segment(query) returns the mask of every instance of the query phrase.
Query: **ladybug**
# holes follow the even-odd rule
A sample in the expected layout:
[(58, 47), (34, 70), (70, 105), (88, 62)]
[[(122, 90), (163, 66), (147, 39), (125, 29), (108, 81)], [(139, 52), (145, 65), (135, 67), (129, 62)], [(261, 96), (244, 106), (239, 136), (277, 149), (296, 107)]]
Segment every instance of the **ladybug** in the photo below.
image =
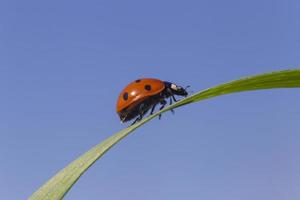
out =
[[(173, 83), (152, 78), (144, 78), (142, 79), (138, 79), (132, 82), (123, 89), (119, 96), (117, 101), (116, 110), (120, 118), (121, 122), (126, 122), (131, 120), (135, 118), (132, 124), (136, 122), (141, 120), (146, 113), (151, 109), (150, 114), (153, 114), (155, 108), (157, 104), (161, 104), (160, 111), (164, 108), (167, 103), (166, 99), (170, 98), (170, 106), (173, 101), (177, 101), (173, 95), (177, 95), (186, 97), (189, 93), (185, 90), (190, 86), (184, 88)], [(160, 114), (159, 118), (162, 116)], [(170, 111), (174, 112), (173, 110)]]

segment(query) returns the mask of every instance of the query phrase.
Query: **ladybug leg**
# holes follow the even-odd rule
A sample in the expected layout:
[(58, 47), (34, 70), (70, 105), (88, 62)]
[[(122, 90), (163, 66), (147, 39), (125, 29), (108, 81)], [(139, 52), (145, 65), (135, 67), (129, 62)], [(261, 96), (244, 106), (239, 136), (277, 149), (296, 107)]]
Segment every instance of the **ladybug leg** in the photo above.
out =
[(168, 93), (169, 95), (167, 96), (171, 96), (174, 101), (174, 102), (178, 102), (177, 101), (172, 91), (173, 90), (168, 89)]
[[(161, 106), (159, 110), (162, 110), (165, 106), (167, 103), (165, 100), (163, 100), (160, 102), (162, 106)], [(159, 114), (159, 119), (161, 119), (161, 114)]]
[(174, 95), (172, 94), (171, 96), (174, 101), (174, 102), (178, 102), (177, 101)]
[(135, 119), (131, 125), (132, 125), (141, 120), (142, 120), (143, 117), (145, 113), (145, 109), (144, 111), (145, 105), (143, 104), (141, 104), (139, 108), (139, 116)]
[[(172, 105), (173, 101), (173, 99), (171, 97), (170, 100), (169, 105)], [(172, 114), (175, 114), (175, 112), (172, 108), (171, 110)]]
[(139, 117), (138, 116), (138, 121), (142, 120), (143, 119), (143, 115), (141, 113)]
[(154, 104), (152, 107), (150, 114), (151, 115), (152, 115), (157, 104)]
[(136, 123), (138, 121), (139, 121), (140, 116), (136, 118), (131, 124), (132, 125)]
[(132, 125), (141, 120), (142, 120), (143, 116), (141, 113), (133, 122), (131, 125)]
[(162, 110), (165, 106), (167, 103), (165, 100), (163, 100), (160, 102), (162, 106), (161, 106), (159, 110)]

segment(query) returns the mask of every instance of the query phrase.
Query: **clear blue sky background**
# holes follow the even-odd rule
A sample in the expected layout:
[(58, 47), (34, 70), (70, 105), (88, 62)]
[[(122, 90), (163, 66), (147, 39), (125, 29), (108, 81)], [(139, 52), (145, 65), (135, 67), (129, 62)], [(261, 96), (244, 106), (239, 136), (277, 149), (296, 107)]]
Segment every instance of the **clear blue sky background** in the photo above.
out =
[[(140, 77), (154, 77), (184, 85), (191, 85), (194, 92), (229, 80), (270, 71), (300, 67), (300, 4), (298, 0), (207, 1), (137, 1), (41, 1), (1, 0), (0, 5), (0, 166), (0, 199), (11, 200), (26, 199), (40, 186), (59, 170), (96, 144), (125, 127), (120, 123), (115, 111), (116, 99), (122, 88), (129, 82)], [(155, 119), (139, 129), (112, 149), (86, 173), (66, 196), (67, 200), (105, 199), (110, 200), (128, 199), (135, 200), (166, 199), (179, 200), (183, 199), (228, 200), (295, 200), (300, 198), (300, 129), (299, 125), (300, 107), (300, 89), (280, 89), (227, 95), (177, 109), (175, 115), (164, 113), (162, 120)]]

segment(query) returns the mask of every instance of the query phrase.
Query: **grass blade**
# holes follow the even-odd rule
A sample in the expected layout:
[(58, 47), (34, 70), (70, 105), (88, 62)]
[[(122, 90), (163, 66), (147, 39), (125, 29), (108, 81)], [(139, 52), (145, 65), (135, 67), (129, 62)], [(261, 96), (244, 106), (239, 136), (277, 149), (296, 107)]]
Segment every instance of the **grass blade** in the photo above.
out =
[(162, 113), (174, 108), (182, 106), (187, 104), (222, 95), (239, 92), (255, 90), (279, 88), (291, 88), (300, 87), (300, 69), (295, 69), (293, 70), (289, 70), (273, 72), (244, 78), (219, 85), (196, 93), (162, 110), (123, 130), (108, 138), (88, 151), (59, 172), (34, 193), (29, 199), (32, 200), (61, 200), (84, 172), (106, 152), (113, 146), (137, 128)]

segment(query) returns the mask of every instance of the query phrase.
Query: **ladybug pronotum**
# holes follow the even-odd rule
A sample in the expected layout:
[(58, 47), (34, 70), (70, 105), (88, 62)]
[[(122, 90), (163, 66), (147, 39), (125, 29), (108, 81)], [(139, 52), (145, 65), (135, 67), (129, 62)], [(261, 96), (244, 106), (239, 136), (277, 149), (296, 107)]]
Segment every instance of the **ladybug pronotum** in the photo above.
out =
[(170, 98), (170, 105), (174, 101), (176, 102), (174, 95), (185, 96), (185, 98), (188, 94), (186, 89), (173, 83), (152, 78), (142, 78), (144, 79), (139, 79), (132, 82), (123, 89), (118, 98), (117, 103), (116, 110), (120, 118), (121, 122), (125, 122), (131, 120), (135, 118), (132, 124), (136, 122), (141, 120), (146, 113), (151, 109), (150, 115), (151, 113), (152, 115), (157, 104), (161, 104), (160, 110), (164, 108), (167, 103), (166, 99)]

